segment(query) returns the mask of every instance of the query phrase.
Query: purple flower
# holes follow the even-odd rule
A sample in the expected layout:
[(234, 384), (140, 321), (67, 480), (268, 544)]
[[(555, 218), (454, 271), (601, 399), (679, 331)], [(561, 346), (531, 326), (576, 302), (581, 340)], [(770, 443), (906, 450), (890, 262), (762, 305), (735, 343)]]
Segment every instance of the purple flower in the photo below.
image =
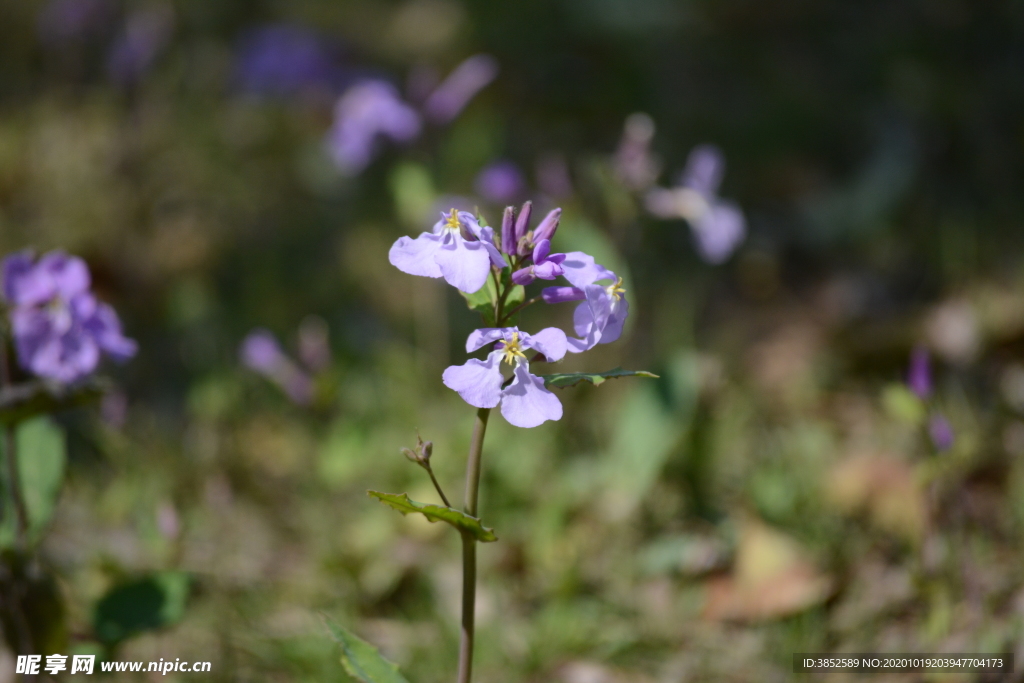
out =
[(402, 101), (397, 90), (389, 83), (379, 80), (366, 80), (353, 85), (344, 92), (335, 105), (333, 125), (328, 135), (327, 144), (328, 150), (335, 163), (342, 172), (352, 175), (360, 173), (375, 156), (378, 138), (383, 135), (396, 142), (407, 142), (418, 136), (421, 129), (420, 117), (412, 107)]
[(107, 62), (107, 72), (112, 81), (123, 86), (133, 85), (144, 75), (169, 39), (173, 25), (173, 13), (169, 6), (161, 5), (152, 8), (135, 12), (127, 18), (124, 30), (111, 48)]
[(569, 252), (561, 265), (566, 279), (571, 283), (572, 287), (547, 287), (541, 292), (545, 302), (551, 304), (572, 301), (583, 301), (574, 311), (574, 328), (580, 339), (568, 338), (568, 351), (578, 353), (591, 349), (598, 344), (615, 342), (620, 337), (628, 311), (628, 304), (624, 296), (625, 290), (622, 285), (622, 279), (603, 266), (596, 264), (593, 257), (581, 252)]
[(98, 365), (102, 351), (118, 361), (127, 360), (137, 353), (137, 343), (123, 336), (118, 316), (110, 306), (97, 301), (90, 291), (91, 278), (85, 262), (59, 251), (50, 252), (34, 263), (31, 252), (24, 251), (8, 256), (3, 262), (3, 295), (11, 307), (10, 313), (11, 327), (19, 362), (24, 369), (38, 376), (64, 383), (72, 383), (92, 373)]
[(429, 120), (436, 124), (444, 124), (453, 120), (479, 91), (495, 79), (498, 72), (498, 64), (493, 57), (483, 54), (478, 54), (467, 59), (457, 66), (447, 78), (433, 91), (424, 104), (424, 113)]
[(330, 89), (334, 84), (338, 76), (331, 56), (319, 36), (304, 27), (286, 24), (276, 24), (252, 30), (245, 34), (239, 44), (236, 66), (236, 78), (244, 91), (261, 96), (287, 96), (309, 90)]
[(442, 212), (440, 221), (435, 224), (431, 233), (423, 233), (415, 239), (405, 236), (398, 239), (389, 252), (389, 262), (403, 272), (414, 275), (436, 278), (443, 277), (449, 284), (466, 293), (477, 292), (486, 282), (492, 265), (501, 269), (507, 265), (494, 243), (493, 228), (481, 227), (474, 216), (469, 212), (453, 209), (448, 212)]
[(926, 348), (922, 346), (916, 346), (912, 352), (910, 362), (907, 378), (907, 384), (911, 391), (921, 399), (925, 399), (931, 394), (932, 388), (932, 381), (929, 362), (929, 354)]
[(239, 353), (242, 364), (263, 376), (279, 386), (294, 403), (301, 405), (307, 405), (312, 401), (314, 388), (311, 378), (299, 368), (283, 351), (272, 333), (262, 327), (250, 332), (242, 342)]
[(928, 429), (929, 435), (935, 448), (940, 451), (948, 450), (953, 445), (954, 439), (954, 434), (951, 426), (944, 416), (940, 414), (935, 414), (929, 419)]
[(107, 27), (113, 14), (110, 0), (52, 0), (39, 13), (37, 23), (38, 32), (43, 41), (58, 47), (65, 42), (85, 38), (102, 34)]
[(724, 171), (724, 159), (720, 150), (712, 145), (702, 145), (695, 148), (690, 155), (679, 185), (673, 189), (655, 188), (646, 194), (646, 208), (654, 215), (661, 218), (684, 218), (689, 222), (700, 254), (705, 261), (715, 264), (725, 261), (746, 237), (746, 222), (742, 211), (734, 203), (719, 199), (717, 193)]
[(649, 115), (635, 112), (626, 119), (623, 135), (614, 157), (615, 172), (620, 181), (629, 189), (637, 191), (646, 190), (654, 183), (660, 173), (660, 164), (650, 151), (650, 147), (655, 131), (655, 124)]
[(484, 199), (497, 204), (510, 202), (520, 198), (524, 194), (526, 187), (525, 181), (521, 172), (515, 164), (509, 161), (500, 161), (487, 166), (478, 174), (475, 184), (476, 190)]
[(518, 285), (528, 285), (536, 279), (552, 280), (559, 276), (563, 275), (563, 269), (561, 265), (566, 259), (566, 253), (550, 254), (550, 240), (542, 239), (536, 244), (532, 256), (532, 264), (513, 273), (511, 279)]
[[(501, 413), (511, 425), (526, 428), (535, 427), (548, 420), (559, 420), (562, 415), (562, 406), (557, 397), (545, 387), (543, 379), (530, 373), (526, 351), (531, 349), (537, 351), (550, 361), (560, 360), (567, 351), (567, 340), (564, 332), (556, 328), (547, 328), (533, 335), (521, 332), (515, 327), (478, 329), (469, 335), (466, 346), (467, 352), (473, 352), (489, 343), (496, 342), (494, 349), (485, 360), (472, 359), (463, 365), (448, 367), (443, 374), (444, 384), (457, 392), (469, 404), (479, 408), (493, 408), (501, 404)], [(501, 371), (501, 363), (507, 363), (512, 369), (513, 382), (504, 388), (505, 379)]]

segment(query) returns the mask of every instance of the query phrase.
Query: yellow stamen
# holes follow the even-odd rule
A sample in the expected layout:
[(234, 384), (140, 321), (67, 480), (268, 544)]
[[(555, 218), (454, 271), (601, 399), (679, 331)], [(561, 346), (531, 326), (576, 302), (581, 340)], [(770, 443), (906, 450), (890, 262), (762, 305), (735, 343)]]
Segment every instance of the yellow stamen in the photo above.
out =
[(504, 342), (503, 356), (502, 361), (510, 365), (514, 365), (518, 363), (517, 359), (527, 359), (520, 345), (519, 332), (513, 332), (510, 340)]
[(621, 277), (613, 285), (609, 285), (606, 289), (609, 295), (617, 301), (621, 299), (626, 290), (622, 285), (623, 281)]
[(445, 228), (453, 230), (460, 230), (461, 226), (458, 209), (452, 208), (446, 220)]

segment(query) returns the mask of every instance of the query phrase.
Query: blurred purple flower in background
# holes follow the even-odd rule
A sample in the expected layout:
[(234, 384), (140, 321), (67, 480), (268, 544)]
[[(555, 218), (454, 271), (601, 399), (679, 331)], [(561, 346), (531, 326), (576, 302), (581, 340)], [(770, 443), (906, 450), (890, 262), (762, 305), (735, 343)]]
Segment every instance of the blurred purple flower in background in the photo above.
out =
[(451, 73), (427, 98), (424, 104), (424, 115), (434, 124), (445, 124), (453, 121), (477, 93), (495, 79), (499, 70), (497, 61), (491, 56), (484, 54), (478, 54), (467, 59), (457, 66)]
[(379, 80), (368, 80), (357, 83), (345, 91), (335, 105), (333, 124), (328, 134), (327, 144), (328, 150), (337, 167), (344, 173), (354, 175), (363, 170), (375, 156), (379, 136), (385, 136), (396, 142), (407, 142), (418, 136), (421, 129), (421, 122), (418, 113), (401, 99), (396, 88), (389, 83)]
[(724, 157), (719, 149), (711, 145), (701, 145), (692, 150), (678, 186), (672, 189), (654, 188), (646, 194), (646, 208), (654, 215), (661, 218), (683, 218), (690, 224), (700, 256), (709, 263), (716, 264), (724, 262), (742, 242), (746, 234), (746, 222), (742, 211), (734, 203), (717, 198), (717, 191), (724, 173)]
[(126, 19), (124, 29), (111, 47), (107, 61), (107, 72), (110, 79), (115, 83), (124, 87), (135, 85), (150, 68), (161, 50), (165, 47), (172, 33), (174, 21), (173, 11), (169, 5), (159, 5), (132, 13)]
[(299, 405), (307, 405), (312, 402), (314, 389), (312, 379), (295, 364), (283, 351), (272, 333), (262, 328), (256, 328), (242, 342), (239, 353), (242, 364), (278, 385), (293, 402)]
[(926, 399), (932, 392), (932, 380), (931, 376), (928, 350), (923, 346), (916, 346), (912, 352), (907, 377), (907, 384), (911, 391), (921, 399)]
[[(468, 336), (466, 351), (470, 353), (496, 341), (495, 348), (485, 360), (471, 359), (461, 366), (450, 366), (443, 373), (443, 383), (457, 392), (470, 405), (480, 408), (492, 408), (501, 405), (501, 413), (510, 424), (524, 428), (536, 427), (548, 420), (559, 420), (562, 415), (562, 406), (557, 397), (545, 387), (543, 379), (529, 372), (529, 362), (524, 352), (533, 349), (550, 361), (560, 360), (566, 354), (567, 342), (564, 332), (556, 328), (547, 328), (532, 336), (519, 331), (517, 327), (477, 329)], [(503, 389), (505, 380), (501, 371), (502, 361), (513, 368), (513, 382)]]
[(107, 29), (113, 17), (113, 8), (110, 0), (52, 0), (41, 9), (37, 18), (37, 30), (42, 41), (55, 47), (67, 42), (100, 35)]
[(90, 291), (91, 279), (85, 261), (54, 250), (33, 263), (32, 252), (24, 251), (9, 256), (3, 260), (3, 296), (11, 307), (9, 312), (13, 337), (21, 367), (38, 376), (64, 383), (72, 383), (92, 373), (98, 365), (102, 351), (119, 362), (135, 356), (138, 347), (135, 342), (123, 336), (118, 316), (109, 305), (98, 302)]
[(936, 413), (930, 418), (928, 426), (928, 433), (935, 448), (939, 451), (947, 450), (952, 447), (954, 440), (954, 434), (951, 426), (944, 416)]
[(477, 193), (486, 200), (496, 204), (509, 203), (519, 199), (526, 193), (526, 184), (522, 173), (517, 165), (510, 161), (502, 160), (493, 163), (485, 167), (477, 176), (475, 186)]
[(250, 94), (261, 96), (282, 97), (309, 91), (328, 91), (334, 87), (339, 75), (331, 54), (321, 37), (312, 31), (301, 26), (288, 24), (274, 24), (247, 31), (239, 41), (235, 69), (235, 77), (241, 89)]
[(656, 129), (652, 118), (645, 113), (634, 113), (626, 119), (622, 138), (614, 156), (614, 168), (619, 181), (627, 188), (634, 191), (642, 191), (654, 184), (660, 172), (660, 164), (649, 148)]

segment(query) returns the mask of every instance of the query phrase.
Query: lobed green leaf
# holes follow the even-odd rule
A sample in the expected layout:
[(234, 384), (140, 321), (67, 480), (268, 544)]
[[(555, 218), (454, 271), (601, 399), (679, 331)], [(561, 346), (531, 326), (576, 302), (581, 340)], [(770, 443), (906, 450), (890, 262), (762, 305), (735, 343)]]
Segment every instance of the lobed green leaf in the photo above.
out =
[(563, 373), (540, 376), (548, 387), (563, 388), (571, 387), (585, 381), (597, 386), (609, 379), (625, 377), (637, 377), (658, 378), (659, 376), (647, 371), (640, 371), (624, 370), (619, 367), (609, 371), (600, 373)]
[(395, 664), (383, 657), (375, 647), (355, 635), (328, 617), (323, 616), (324, 622), (334, 639), (341, 645), (342, 651), (341, 662), (348, 674), (362, 683), (408, 683)]
[(452, 508), (437, 505), (420, 503), (409, 499), (408, 494), (392, 494), (379, 492), (370, 490), (368, 494), (403, 514), (416, 513), (422, 514), (431, 522), (443, 521), (451, 525), (461, 532), (469, 533), (481, 542), (493, 542), (498, 540), (492, 529), (483, 526), (479, 519)]

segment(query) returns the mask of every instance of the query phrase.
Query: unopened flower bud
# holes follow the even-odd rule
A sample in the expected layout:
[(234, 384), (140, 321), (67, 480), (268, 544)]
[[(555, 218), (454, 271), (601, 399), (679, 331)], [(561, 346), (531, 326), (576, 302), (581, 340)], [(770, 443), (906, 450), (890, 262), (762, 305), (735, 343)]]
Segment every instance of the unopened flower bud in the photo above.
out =
[(518, 217), (515, 223), (515, 241), (519, 255), (526, 255), (529, 251), (524, 251), (524, 239), (527, 235), (528, 227), (532, 212), (532, 202), (528, 201), (523, 204)]
[(532, 283), (535, 279), (532, 265), (515, 271), (511, 276), (512, 281), (517, 285), (526, 286)]
[(504, 254), (515, 254), (516, 243), (515, 232), (515, 209), (511, 206), (505, 207), (501, 228), (501, 249)]
[(432, 441), (427, 441), (422, 443), (421, 448), (421, 452), (423, 460), (427, 461), (431, 458), (433, 445)]
[(561, 208), (556, 208), (549, 212), (533, 232), (533, 243), (536, 244), (543, 240), (552, 240), (555, 233), (558, 227), (561, 213)]
[(419, 455), (410, 449), (404, 447), (400, 449), (403, 454), (411, 461), (418, 464), (422, 461)]

